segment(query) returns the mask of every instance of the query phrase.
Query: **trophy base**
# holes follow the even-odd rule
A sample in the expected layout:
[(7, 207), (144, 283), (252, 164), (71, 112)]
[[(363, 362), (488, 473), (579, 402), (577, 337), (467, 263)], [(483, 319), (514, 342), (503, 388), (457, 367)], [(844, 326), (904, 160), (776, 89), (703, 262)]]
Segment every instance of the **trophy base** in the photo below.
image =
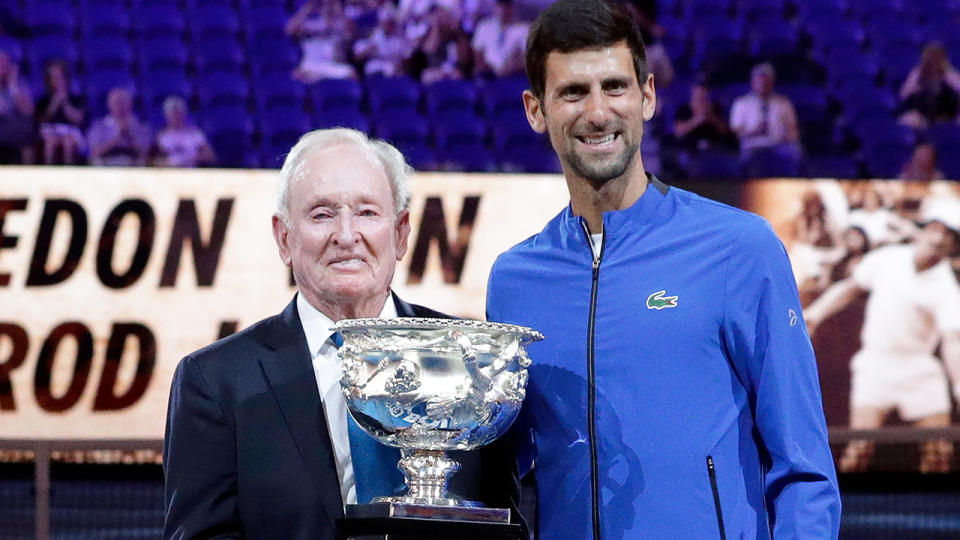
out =
[(516, 540), (523, 538), (521, 525), (509, 522), (510, 509), (423, 505), (394, 502), (380, 502), (369, 504), (347, 505), (344, 518), (338, 520), (338, 537), (342, 540)]

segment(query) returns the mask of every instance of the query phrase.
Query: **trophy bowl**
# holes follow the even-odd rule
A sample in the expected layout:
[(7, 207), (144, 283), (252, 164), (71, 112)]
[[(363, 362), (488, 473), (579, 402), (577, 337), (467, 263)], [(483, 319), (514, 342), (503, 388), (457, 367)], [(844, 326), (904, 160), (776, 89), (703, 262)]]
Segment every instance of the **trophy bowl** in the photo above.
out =
[(409, 490), (402, 496), (376, 498), (373, 502), (452, 507), (476, 507), (482, 504), (458, 498), (447, 492), (448, 480), (459, 468), (459, 464), (445, 453), (452, 450), (471, 450), (487, 444), (504, 434), (518, 414), (526, 389), (530, 362), (525, 346), (544, 337), (530, 328), (506, 324), (458, 319), (407, 318), (385, 319), (344, 319), (332, 327), (344, 338), (339, 353), (343, 369), (341, 385), (350, 414), (362, 429), (381, 443), (401, 449), (400, 467)]

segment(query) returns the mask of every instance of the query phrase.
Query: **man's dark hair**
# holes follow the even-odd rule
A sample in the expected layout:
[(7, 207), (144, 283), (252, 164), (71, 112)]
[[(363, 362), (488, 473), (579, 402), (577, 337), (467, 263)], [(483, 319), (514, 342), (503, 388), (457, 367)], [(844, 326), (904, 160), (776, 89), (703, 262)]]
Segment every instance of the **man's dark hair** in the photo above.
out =
[(647, 77), (646, 54), (637, 24), (622, 6), (603, 0), (559, 0), (543, 11), (534, 22), (527, 39), (525, 64), (531, 91), (541, 101), (545, 93), (546, 60), (550, 52), (557, 51), (565, 53), (586, 49), (596, 49), (610, 46), (625, 40), (632, 54), (634, 67), (638, 82), (643, 83)]

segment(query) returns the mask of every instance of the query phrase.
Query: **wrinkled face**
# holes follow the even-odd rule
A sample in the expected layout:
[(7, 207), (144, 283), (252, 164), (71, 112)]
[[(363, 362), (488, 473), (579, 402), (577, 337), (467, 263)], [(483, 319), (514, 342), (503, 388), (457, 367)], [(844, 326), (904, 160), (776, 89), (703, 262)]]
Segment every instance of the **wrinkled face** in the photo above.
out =
[(523, 94), (528, 120), (535, 131), (548, 133), (552, 144), (559, 156), (566, 174), (573, 174), (598, 185), (623, 175), (638, 156), (645, 121), (653, 117), (655, 106), (655, 94), (652, 74), (642, 85), (638, 82), (629, 48), (624, 41), (611, 46), (595, 49), (587, 49), (566, 53), (555, 51), (549, 53), (545, 66), (545, 89), (543, 101), (539, 100), (528, 91)]
[(341, 311), (330, 306), (354, 305), (380, 298), (386, 298), (397, 261), (405, 255), (410, 229), (408, 211), (396, 215), (391, 188), (383, 167), (360, 147), (350, 144), (339, 144), (314, 153), (305, 159), (299, 177), (292, 179), (289, 189), (288, 223), (274, 218), (274, 233), (283, 263), (291, 267), (301, 292), (313, 306), (328, 314)]

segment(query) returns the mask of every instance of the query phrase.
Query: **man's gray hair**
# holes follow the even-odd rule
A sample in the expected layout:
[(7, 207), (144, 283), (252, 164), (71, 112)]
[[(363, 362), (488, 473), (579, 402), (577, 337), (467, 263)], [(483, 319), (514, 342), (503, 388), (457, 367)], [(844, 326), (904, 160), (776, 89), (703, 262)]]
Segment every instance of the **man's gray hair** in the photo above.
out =
[(347, 128), (331, 128), (312, 131), (302, 136), (287, 155), (280, 172), (278, 203), (276, 214), (284, 223), (289, 223), (289, 194), (291, 184), (301, 179), (308, 172), (304, 166), (309, 155), (329, 147), (344, 144), (352, 144), (363, 149), (381, 165), (390, 184), (396, 216), (407, 209), (409, 204), (409, 194), (408, 179), (413, 170), (407, 163), (401, 152), (385, 141), (371, 138), (359, 131)]

